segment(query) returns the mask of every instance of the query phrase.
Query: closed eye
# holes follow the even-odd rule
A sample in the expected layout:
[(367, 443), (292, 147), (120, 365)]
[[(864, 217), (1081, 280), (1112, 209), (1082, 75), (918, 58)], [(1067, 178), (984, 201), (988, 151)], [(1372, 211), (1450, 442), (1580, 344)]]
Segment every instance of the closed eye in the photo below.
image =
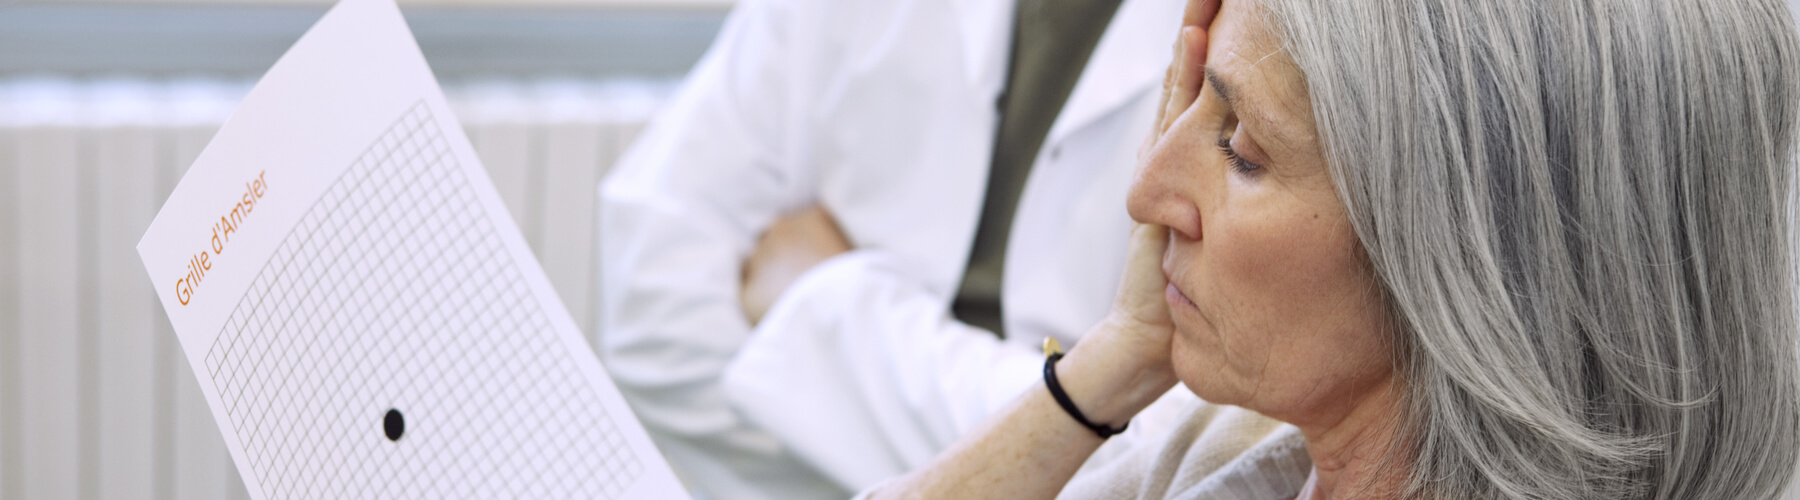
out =
[(1230, 143), (1230, 136), (1225, 136), (1218, 139), (1216, 145), (1226, 157), (1233, 171), (1242, 175), (1250, 175), (1261, 169), (1261, 166), (1250, 162), (1239, 156)]

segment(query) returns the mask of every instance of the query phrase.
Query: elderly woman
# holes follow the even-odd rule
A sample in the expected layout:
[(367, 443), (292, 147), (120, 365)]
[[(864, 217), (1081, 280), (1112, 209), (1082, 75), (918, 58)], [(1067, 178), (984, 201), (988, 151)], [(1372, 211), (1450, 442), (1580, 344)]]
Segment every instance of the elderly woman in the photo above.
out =
[[(1113, 313), (1064, 358), (1047, 361), (1045, 381), (921, 470), (876, 488), (874, 498), (1046, 498), (1063, 495), (1205, 498), (1320, 498), (1767, 499), (1781, 494), (1800, 460), (1800, 378), (1796, 349), (1793, 164), (1800, 105), (1800, 40), (1780, 0), (1544, 0), (1208, 0), (1190, 7), (1167, 88), (1167, 105), (1130, 195), (1135, 252)], [(1178, 381), (1205, 401), (1165, 440), (1115, 458), (1139, 465), (1084, 464), (1105, 438)]]

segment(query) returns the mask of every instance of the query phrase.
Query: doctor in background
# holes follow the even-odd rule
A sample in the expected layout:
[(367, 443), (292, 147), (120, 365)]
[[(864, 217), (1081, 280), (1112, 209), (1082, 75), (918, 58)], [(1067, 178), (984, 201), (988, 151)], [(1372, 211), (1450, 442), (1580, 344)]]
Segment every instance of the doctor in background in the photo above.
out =
[(840, 498), (923, 464), (966, 431), (1039, 380), (1044, 338), (1071, 343), (1108, 311), (1120, 274), (1131, 226), (1123, 204), (1138, 150), (1152, 123), (1184, 0), (742, 0), (682, 90), (626, 155), (601, 187), (601, 359), (670, 462), (696, 494), (713, 499)]

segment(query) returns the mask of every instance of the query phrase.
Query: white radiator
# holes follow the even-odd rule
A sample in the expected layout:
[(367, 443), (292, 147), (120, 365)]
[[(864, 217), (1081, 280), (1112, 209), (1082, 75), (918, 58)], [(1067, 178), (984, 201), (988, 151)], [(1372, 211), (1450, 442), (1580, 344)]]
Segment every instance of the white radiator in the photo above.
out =
[[(154, 213), (248, 87), (248, 82), (0, 79), (0, 499), (207, 499), (248, 498), (134, 248)], [(593, 337), (592, 299), (596, 289), (595, 188), (602, 175), (673, 86), (667, 82), (495, 81), (459, 84), (447, 89), (453, 106), (512, 214), (577, 322)]]

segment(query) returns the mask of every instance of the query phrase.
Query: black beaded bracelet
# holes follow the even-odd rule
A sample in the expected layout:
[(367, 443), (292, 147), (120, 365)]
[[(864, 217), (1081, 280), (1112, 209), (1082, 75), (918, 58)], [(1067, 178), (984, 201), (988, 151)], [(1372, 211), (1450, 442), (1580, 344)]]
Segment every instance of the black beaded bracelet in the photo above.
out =
[(1109, 428), (1089, 421), (1079, 410), (1063, 389), (1057, 379), (1054, 368), (1055, 363), (1064, 356), (1061, 352), (1048, 353), (1043, 371), (1046, 385), (1052, 396), (1065, 411), (1081, 425), (1094, 431), (1102, 440), (1125, 431), (1128, 426), (1129, 422), (1116, 429)]

